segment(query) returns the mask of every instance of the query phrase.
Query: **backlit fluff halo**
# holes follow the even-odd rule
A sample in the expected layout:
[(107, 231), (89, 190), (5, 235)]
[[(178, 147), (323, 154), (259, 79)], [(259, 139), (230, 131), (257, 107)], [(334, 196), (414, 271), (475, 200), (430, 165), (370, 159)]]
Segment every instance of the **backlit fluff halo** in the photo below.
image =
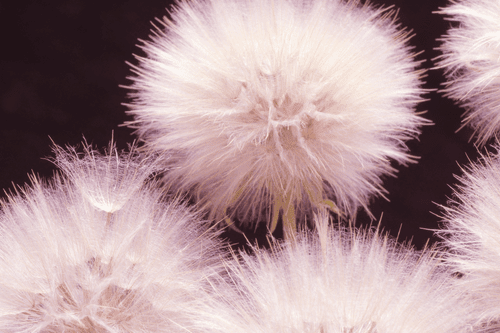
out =
[(460, 292), (452, 287), (451, 274), (439, 266), (439, 262), (429, 251), (421, 253), (414, 251), (407, 247), (398, 245), (392, 240), (375, 232), (347, 230), (338, 231), (333, 229), (322, 235), (299, 234), (297, 244), (287, 242), (268, 251), (259, 250), (253, 255), (241, 253), (241, 257), (227, 264), (229, 280), (237, 286), (237, 294), (221, 293), (222, 303), (234, 313), (229, 316), (235, 320), (222, 323), (222, 332), (313, 332), (386, 333), (431, 333), (460, 332), (466, 327), (467, 316)]
[(139, 64), (133, 67), (130, 113), (136, 118), (128, 123), (152, 151), (170, 151), (173, 155), (165, 164), (169, 170), (165, 175), (166, 182), (183, 191), (194, 195), (200, 205), (209, 211), (211, 218), (236, 218), (245, 226), (265, 220), (273, 231), (281, 213), (289, 230), (295, 230), (295, 216), (302, 217), (316, 208), (329, 207), (341, 215), (352, 216), (360, 205), (367, 209), (370, 196), (384, 194), (381, 177), (395, 172), (390, 163), (392, 159), (404, 164), (411, 160), (404, 142), (418, 135), (424, 120), (413, 111), (421, 97), (421, 72), (407, 43), (409, 32), (399, 29), (391, 10), (361, 4), (357, 1), (324, 0), (310, 1), (288, 0), (195, 0), (180, 2), (171, 13), (172, 20), (165, 18), (159, 22), (165, 27), (157, 30), (142, 47), (147, 56), (138, 58)]
[(484, 155), (479, 162), (469, 165), (459, 179), (461, 183), (456, 189), (452, 201), (445, 208), (444, 226), (439, 232), (444, 241), (446, 260), (455, 270), (464, 276), (457, 281), (461, 288), (470, 294), (473, 302), (480, 304), (480, 311), (478, 315), (479, 327), (483, 327), (492, 331), (500, 331), (500, 160), (499, 156)]
[[(66, 175), (55, 177), (45, 184), (33, 176), (31, 185), (1, 201), (0, 229), (0, 332), (187, 332), (199, 332), (197, 323), (203, 315), (203, 298), (206, 278), (220, 269), (220, 244), (202, 227), (202, 223), (196, 214), (179, 204), (162, 202), (160, 193), (154, 190), (154, 184), (137, 182), (134, 186), (127, 182), (121, 182), (131, 194), (120, 206), (108, 211), (95, 203), (81, 187), (94, 187), (97, 179), (127, 177), (145, 178), (139, 165), (124, 153), (118, 157), (112, 155), (101, 155), (87, 147), (93, 153), (65, 165)], [(106, 172), (110, 160), (130, 163), (123, 174)], [(67, 159), (73, 152), (63, 152), (57, 147), (58, 160)], [(73, 183), (76, 174), (89, 182)]]
[(447, 78), (444, 90), (447, 96), (457, 101), (467, 110), (463, 119), (464, 125), (469, 124), (474, 128), (478, 143), (483, 144), (489, 139), (500, 133), (500, 0), (460, 0), (453, 1), (446, 7), (440, 9), (439, 13), (445, 16), (445, 19), (456, 22), (442, 38), (443, 43), (439, 48), (442, 54), (437, 63), (439, 67), (444, 67)]

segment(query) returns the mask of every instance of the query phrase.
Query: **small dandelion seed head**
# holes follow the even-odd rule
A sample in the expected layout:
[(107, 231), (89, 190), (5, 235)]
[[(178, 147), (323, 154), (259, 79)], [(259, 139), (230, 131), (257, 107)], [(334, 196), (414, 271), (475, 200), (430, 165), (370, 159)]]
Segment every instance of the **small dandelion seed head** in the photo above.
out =
[(260, 0), (232, 1), (232, 0), (178, 2), (170, 20), (159, 20), (162, 25), (142, 47), (146, 54), (133, 69), (130, 112), (136, 119), (128, 123), (152, 151), (171, 151), (165, 182), (185, 192), (190, 192), (214, 218), (234, 217), (247, 224), (273, 219), (271, 211), (289, 211), (288, 206), (294, 206), (298, 217), (323, 205), (324, 199), (329, 199), (346, 215), (352, 215), (359, 206), (367, 208), (370, 196), (384, 193), (381, 177), (394, 173), (390, 159), (407, 164), (411, 159), (406, 150), (405, 141), (418, 135), (420, 126), (427, 122), (413, 111), (423, 92), (420, 79), (422, 74), (407, 42), (410, 33), (399, 29), (390, 10), (361, 4), (357, 1), (314, 1)]

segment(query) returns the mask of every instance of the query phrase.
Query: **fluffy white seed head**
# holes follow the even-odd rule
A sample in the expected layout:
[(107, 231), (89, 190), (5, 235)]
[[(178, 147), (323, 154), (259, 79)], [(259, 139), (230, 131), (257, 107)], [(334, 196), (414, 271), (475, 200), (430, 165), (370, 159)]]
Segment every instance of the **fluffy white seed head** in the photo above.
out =
[(463, 120), (464, 124), (470, 124), (474, 129), (478, 144), (484, 144), (488, 139), (500, 134), (500, 0), (459, 0), (453, 1), (446, 7), (440, 9), (439, 13), (445, 16), (447, 20), (458, 22), (442, 37), (443, 43), (439, 48), (442, 54), (437, 63), (439, 67), (444, 67), (447, 78), (444, 90), (449, 97), (457, 101), (467, 110)]
[(454, 270), (462, 274), (462, 278), (458, 280), (459, 286), (471, 295), (471, 301), (479, 304), (480, 311), (477, 316), (479, 324), (486, 331), (500, 329), (500, 158), (496, 156), (484, 155), (480, 162), (470, 165), (459, 179), (461, 183), (455, 191), (453, 200), (445, 208), (445, 224), (439, 232), (443, 238), (446, 249), (446, 258), (449, 264), (453, 266)]
[(227, 293), (221, 298), (233, 312), (231, 324), (221, 331), (229, 332), (273, 332), (292, 333), (299, 332), (322, 333), (390, 333), (459, 332), (466, 327), (466, 312), (459, 292), (452, 287), (450, 274), (438, 266), (438, 262), (430, 252), (418, 253), (406, 247), (397, 245), (391, 240), (376, 233), (330, 230), (320, 238), (302, 234), (297, 243), (286, 243), (281, 247), (274, 247), (269, 251), (259, 250), (255, 255), (241, 254), (241, 258), (228, 263), (229, 280), (234, 282), (239, 292), (234, 295)]
[(407, 42), (408, 32), (400, 30), (392, 11), (361, 4), (357, 1), (325, 0), (310, 1), (292, 0), (197, 0), (180, 2), (171, 15), (173, 20), (161, 19), (162, 26), (142, 47), (148, 57), (138, 57), (139, 64), (133, 67), (132, 101), (130, 113), (136, 118), (128, 125), (137, 129), (138, 136), (154, 151), (169, 151), (174, 155), (167, 163), (166, 182), (198, 197), (200, 205), (208, 209), (213, 217), (233, 216), (245, 223), (255, 223), (260, 218), (269, 222), (280, 209), (287, 211), (292, 205), (299, 215), (323, 205), (328, 198), (345, 215), (353, 214), (360, 205), (367, 209), (369, 197), (383, 193), (381, 176), (394, 173), (389, 160), (405, 163), (411, 160), (406, 150), (405, 141), (416, 136), (425, 120), (414, 113), (414, 108), (421, 99), (421, 75)]
[[(33, 186), (10, 196), (1, 202), (0, 231), (0, 332), (76, 332), (120, 333), (125, 332), (200, 332), (194, 320), (203, 315), (202, 308), (206, 277), (220, 269), (219, 244), (200, 226), (201, 222), (196, 214), (179, 204), (162, 202), (160, 193), (154, 190), (153, 185), (137, 188), (134, 182), (121, 184), (130, 187), (119, 189), (131, 194), (119, 208), (109, 212), (101, 209), (90, 201), (71, 175), (67, 178), (56, 177), (46, 185), (33, 177)], [(117, 177), (109, 183), (117, 183), (122, 174), (116, 169), (112, 172), (106, 169), (84, 175), (90, 184), (96, 184), (100, 176)], [(95, 151), (92, 156), (86, 156), (88, 164), (99, 163), (115, 155), (97, 156)], [(70, 171), (79, 168), (78, 161), (66, 162)], [(124, 161), (129, 158), (122, 155)]]

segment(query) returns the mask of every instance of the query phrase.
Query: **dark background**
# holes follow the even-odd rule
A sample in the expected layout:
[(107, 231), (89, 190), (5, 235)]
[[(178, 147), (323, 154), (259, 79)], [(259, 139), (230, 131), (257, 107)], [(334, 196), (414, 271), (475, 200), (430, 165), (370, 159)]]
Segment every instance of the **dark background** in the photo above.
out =
[[(0, 188), (10, 190), (14, 185), (29, 182), (28, 175), (32, 171), (43, 177), (51, 177), (55, 167), (43, 158), (52, 156), (50, 136), (58, 145), (77, 145), (84, 137), (99, 147), (107, 146), (113, 132), (119, 148), (125, 148), (134, 138), (130, 129), (119, 126), (132, 118), (124, 114), (127, 108), (120, 104), (128, 101), (126, 89), (118, 86), (130, 84), (126, 77), (131, 73), (126, 61), (135, 63), (132, 53), (143, 54), (137, 46), (139, 39), (148, 39), (154, 18), (165, 16), (170, 2), (163, 0), (146, 1), (140, 0), (121, 1), (67, 0), (35, 1), (0, 1), (0, 33), (2, 37), (0, 47)], [(449, 186), (456, 183), (453, 175), (461, 173), (458, 164), (464, 165), (477, 158), (477, 151), (470, 139), (471, 129), (465, 129), (456, 133), (463, 110), (436, 92), (426, 95), (430, 100), (420, 105), (419, 110), (427, 110), (426, 117), (434, 122), (433, 126), (424, 127), (420, 139), (409, 142), (410, 152), (420, 157), (420, 163), (399, 168), (398, 177), (384, 179), (390, 202), (380, 198), (374, 199), (370, 207), (377, 219), (383, 215), (380, 225), (395, 236), (400, 232), (399, 240), (413, 239), (413, 243), (420, 249), (429, 238), (435, 243), (431, 229), (438, 228), (440, 210), (436, 204), (445, 204), (452, 192)], [(417, 51), (424, 51), (417, 59), (424, 60), (423, 66), (429, 68), (433, 66), (431, 59), (440, 54), (433, 49), (440, 44), (436, 40), (451, 24), (432, 12), (447, 4), (445, 0), (385, 0), (371, 3), (399, 7), (399, 20), (401, 25), (413, 30), (415, 35), (410, 42)], [(433, 89), (438, 88), (443, 79), (441, 70), (428, 71), (426, 88)], [(361, 211), (357, 222), (360, 226), (371, 222)]]

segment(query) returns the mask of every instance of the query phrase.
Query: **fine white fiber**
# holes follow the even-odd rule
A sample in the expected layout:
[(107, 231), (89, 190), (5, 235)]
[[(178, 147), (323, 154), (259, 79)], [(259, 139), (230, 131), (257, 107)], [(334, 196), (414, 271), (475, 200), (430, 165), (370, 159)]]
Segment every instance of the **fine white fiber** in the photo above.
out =
[[(427, 333), (465, 332), (468, 327), (468, 312), (460, 291), (454, 288), (450, 272), (441, 267), (431, 251), (417, 252), (406, 245), (399, 245), (394, 241), (376, 232), (364, 230), (359, 231), (346, 229), (339, 231), (332, 228), (318, 235), (301, 232), (296, 241), (273, 246), (270, 250), (257, 250), (254, 255), (243, 253), (226, 264), (230, 282), (215, 285), (220, 291), (220, 300), (232, 314), (227, 316), (234, 319), (222, 323), (222, 332), (341, 333)], [(235, 284), (237, 292), (231, 293), (227, 285)]]
[(445, 213), (443, 229), (438, 232), (443, 239), (443, 248), (447, 262), (455, 271), (464, 275), (457, 282), (460, 288), (470, 294), (471, 301), (479, 304), (479, 311), (477, 315), (477, 332), (495, 332), (500, 330), (500, 159), (498, 155), (494, 156), (489, 154), (482, 156), (479, 162), (473, 163), (464, 170), (462, 175), (459, 179), (461, 183), (455, 190), (453, 199), (449, 202), (447, 207), (443, 207)]
[(443, 15), (447, 19), (455, 23), (442, 38), (442, 45), (438, 48), (442, 53), (437, 62), (437, 67), (444, 68), (447, 79), (444, 91), (448, 97), (456, 101), (467, 110), (462, 121), (465, 125), (470, 124), (473, 128), (478, 143), (485, 144), (488, 139), (500, 134), (500, 0), (459, 0), (450, 2), (448, 6), (440, 9), (438, 13)]
[(83, 141), (83, 152), (78, 152), (75, 147), (69, 146), (65, 149), (55, 144), (53, 148), (55, 156), (51, 161), (60, 168), (82, 194), (87, 199), (97, 208), (110, 213), (120, 209), (135, 193), (138, 189), (142, 187), (146, 179), (152, 175), (158, 168), (158, 156), (139, 154), (135, 144), (129, 145), (129, 152), (122, 154), (116, 149), (116, 144), (112, 140), (103, 156), (87, 143)]
[(184, 193), (190, 193), (202, 208), (208, 211), (211, 219), (235, 219), (243, 226), (257, 226), (258, 221), (266, 221), (273, 232), (280, 215), (289, 229), (295, 232), (296, 216), (299, 221), (318, 209), (329, 208), (342, 217), (352, 217), (360, 206), (368, 210), (369, 199), (374, 195), (383, 195), (382, 176), (395, 174), (391, 159), (403, 164), (413, 161), (404, 142), (418, 135), (420, 126), (429, 122), (415, 112), (415, 107), (422, 99), (421, 78), (423, 74), (407, 42), (411, 34), (396, 23), (395, 11), (390, 8), (379, 8), (359, 1), (325, 0), (308, 1), (294, 0), (195, 0), (179, 2), (171, 13), (171, 19), (158, 20), (162, 26), (154, 30), (150, 41), (143, 41), (144, 57), (138, 57), (138, 65), (132, 65), (130, 114), (135, 118), (127, 123), (153, 152), (170, 152), (171, 156), (165, 163), (165, 182)]
[[(0, 332), (10, 333), (63, 332), (85, 333), (162, 332), (209, 332), (197, 328), (202, 313), (207, 277), (218, 272), (221, 268), (219, 256), (222, 248), (215, 235), (207, 230), (197, 214), (177, 202), (166, 202), (152, 181), (141, 183), (148, 175), (135, 158), (122, 151), (118, 157), (114, 146), (103, 156), (87, 145), (84, 156), (75, 156), (73, 151), (64, 151), (57, 147), (55, 160), (67, 175), (57, 175), (47, 183), (32, 176), (32, 185), (16, 191), (1, 201), (0, 228)], [(108, 210), (89, 197), (89, 188), (101, 185), (110, 189), (114, 187), (109, 184), (119, 184), (116, 191), (95, 192), (99, 199), (104, 192), (107, 201), (121, 203)]]

